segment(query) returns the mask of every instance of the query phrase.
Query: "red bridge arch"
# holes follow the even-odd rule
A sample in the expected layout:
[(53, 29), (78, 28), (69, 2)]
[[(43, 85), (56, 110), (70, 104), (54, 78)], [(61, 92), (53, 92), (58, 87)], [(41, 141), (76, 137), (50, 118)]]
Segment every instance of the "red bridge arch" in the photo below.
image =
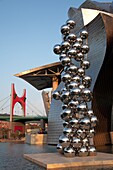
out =
[(20, 97), (18, 96), (15, 90), (14, 84), (12, 84), (11, 87), (11, 108), (10, 117), (10, 121), (12, 121), (14, 112), (14, 107), (16, 103), (20, 103), (20, 104), (22, 107), (24, 115), (25, 118), (26, 114), (26, 89), (23, 90), (23, 95)]

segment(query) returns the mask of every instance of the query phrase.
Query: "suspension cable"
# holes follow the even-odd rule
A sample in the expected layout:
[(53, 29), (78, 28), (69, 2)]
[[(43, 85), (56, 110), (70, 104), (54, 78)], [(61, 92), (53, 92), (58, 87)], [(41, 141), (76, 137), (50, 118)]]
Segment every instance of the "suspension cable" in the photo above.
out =
[(42, 112), (37, 108), (29, 101), (27, 100), (30, 105), (35, 109), (37, 110), (42, 114), (44, 113)]
[(10, 98), (0, 107), (0, 109), (7, 103)]
[(1, 100), (0, 101), (1, 102), (10, 97), (12, 95), (8, 96)]
[(7, 106), (1, 109), (0, 110), (1, 111), (10, 106), (11, 105), (7, 105)]
[(26, 106), (32, 111), (34, 111), (34, 113), (38, 116), (43, 116), (41, 115), (43, 114), (40, 115), (39, 113), (37, 114), (30, 106)]

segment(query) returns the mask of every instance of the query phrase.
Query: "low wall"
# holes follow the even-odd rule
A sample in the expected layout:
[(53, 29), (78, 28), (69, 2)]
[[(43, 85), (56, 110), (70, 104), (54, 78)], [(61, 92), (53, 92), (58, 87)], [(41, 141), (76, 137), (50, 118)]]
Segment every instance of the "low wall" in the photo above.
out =
[(47, 143), (47, 134), (26, 134), (25, 139), (25, 143), (32, 144), (43, 144)]

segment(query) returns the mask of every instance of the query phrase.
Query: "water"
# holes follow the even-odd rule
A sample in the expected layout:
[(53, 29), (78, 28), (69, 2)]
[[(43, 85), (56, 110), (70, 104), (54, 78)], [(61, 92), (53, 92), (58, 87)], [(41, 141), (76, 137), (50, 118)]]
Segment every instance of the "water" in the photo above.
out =
[(45, 145), (33, 145), (23, 144), (7, 143), (0, 143), (0, 170), (45, 170), (45, 168), (41, 167), (36, 164), (34, 164), (31, 162), (25, 159), (24, 159), (23, 155), (26, 154), (37, 153), (54, 152), (56, 151), (56, 147), (55, 146)]
[[(25, 159), (24, 159), (23, 155), (25, 154), (40, 153), (52, 152), (56, 152), (56, 146), (46, 145), (31, 145), (25, 144), (7, 143), (0, 143), (0, 170), (45, 170), (45, 168), (41, 167), (40, 166), (29, 161)], [(97, 150), (98, 152), (113, 153), (113, 146), (106, 146), (102, 147), (98, 147)], [(110, 166), (106, 168), (97, 168), (97, 170), (113, 170), (113, 167), (110, 167)], [(94, 168), (92, 167), (88, 168), (84, 169), (86, 170), (94, 170)]]

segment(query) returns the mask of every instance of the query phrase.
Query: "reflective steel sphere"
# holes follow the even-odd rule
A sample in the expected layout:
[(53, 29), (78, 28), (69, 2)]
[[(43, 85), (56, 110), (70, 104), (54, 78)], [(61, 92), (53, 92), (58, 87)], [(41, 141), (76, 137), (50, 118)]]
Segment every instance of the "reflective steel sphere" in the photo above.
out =
[(78, 88), (74, 88), (70, 90), (70, 95), (72, 98), (72, 99), (76, 100), (75, 99), (80, 97), (81, 93), (81, 89)]
[(58, 91), (54, 91), (52, 94), (52, 96), (55, 100), (59, 100), (60, 99), (60, 95)]
[(69, 146), (70, 142), (69, 138), (66, 136), (63, 135), (59, 137), (59, 143), (60, 143), (62, 147), (66, 147)]
[(86, 114), (87, 112), (87, 105), (83, 103), (81, 105), (80, 103), (77, 107), (77, 111), (78, 109), (79, 114)]
[(82, 97), (85, 102), (90, 102), (91, 101), (93, 96), (92, 97), (92, 93), (88, 88), (87, 90), (86, 88), (82, 90)]
[(68, 50), (70, 51), (67, 52), (67, 56), (70, 58), (76, 58), (77, 54), (77, 53), (76, 49), (72, 48)]
[(68, 74), (63, 74), (65, 75), (61, 76), (61, 80), (65, 83), (69, 82), (71, 80), (71, 76)]
[(63, 41), (61, 44), (61, 50), (66, 52), (67, 51), (70, 49), (70, 43), (67, 41)]
[(78, 37), (77, 37), (76, 41), (80, 44), (81, 44), (82, 46), (83, 42), (82, 38)]
[(70, 19), (69, 18), (66, 22), (66, 24), (71, 28), (69, 29), (73, 29), (76, 24), (74, 20)]
[(71, 124), (72, 129), (73, 127), (77, 129), (79, 128), (79, 123), (78, 119), (74, 118), (73, 119), (69, 121), (70, 126)]
[(88, 88), (90, 87), (91, 83), (92, 80), (90, 76), (84, 76), (82, 82), (85, 87)]
[(90, 109), (90, 111), (89, 109), (87, 113), (89, 117), (91, 117), (95, 114), (94, 113), (92, 109)]
[(81, 80), (80, 76), (76, 75), (77, 76), (72, 77), (72, 81), (74, 81), (78, 83), (79, 84)]
[(61, 54), (62, 50), (61, 51), (61, 46), (62, 45), (56, 44), (53, 49), (54, 53), (57, 54)]
[(88, 132), (87, 135), (88, 138), (93, 138), (95, 135), (95, 130), (91, 128)]
[(62, 106), (62, 108), (63, 110), (68, 108), (68, 105), (63, 103)]
[(80, 125), (81, 130), (82, 129), (89, 130), (90, 128), (90, 124), (91, 126), (90, 122), (91, 123), (89, 118), (87, 117), (84, 118), (79, 121)]
[(85, 72), (83, 68), (79, 68), (78, 70), (78, 74), (81, 78), (82, 77), (85, 75)]
[(98, 121), (96, 116), (92, 116), (91, 119), (91, 127), (93, 127), (93, 128), (97, 126), (97, 121)]
[(76, 133), (77, 133), (78, 137), (82, 139), (83, 141), (84, 137), (85, 139), (87, 135), (85, 131), (86, 130), (78, 129)]
[(82, 140), (83, 146), (89, 146), (89, 142), (88, 138), (85, 138)]
[(82, 61), (84, 58), (84, 54), (80, 52), (76, 55), (75, 60), (78, 61)]
[(73, 147), (78, 149), (79, 148), (82, 146), (82, 142), (80, 138), (74, 137), (72, 139), (72, 143)]
[(86, 44), (85, 43), (82, 47), (82, 52), (83, 54), (87, 54), (89, 51), (89, 46)]
[(57, 144), (57, 150), (59, 153), (63, 153), (63, 148), (61, 144), (59, 144), (61, 143)]
[(69, 65), (71, 66), (67, 68), (67, 72), (72, 75), (76, 75), (77, 74), (77, 70), (78, 70), (77, 66), (73, 65)]
[(78, 83), (76, 82), (71, 82), (68, 84), (68, 88), (71, 89), (78, 87)]
[(72, 33), (68, 35), (67, 38), (66, 38), (69, 43), (72, 44), (76, 42), (76, 35)]
[(79, 156), (82, 157), (88, 156), (88, 151), (86, 147), (84, 146), (82, 146), (79, 150)]
[(68, 105), (70, 108), (75, 109), (76, 109), (76, 108), (79, 103), (79, 101), (75, 101), (71, 100)]
[(61, 59), (61, 64), (64, 66), (66, 66), (70, 65), (71, 61), (72, 60), (68, 57), (65, 57)]
[(97, 154), (95, 146), (89, 146), (88, 148), (89, 156), (96, 156)]
[(71, 147), (66, 147), (64, 150), (64, 155), (67, 157), (75, 157), (75, 152), (74, 148), (70, 146)]
[(66, 121), (70, 120), (71, 110), (72, 109), (64, 109), (61, 113), (61, 118)]
[(79, 87), (81, 90), (85, 89), (85, 86), (82, 84), (80, 84)]
[(80, 52), (81, 50), (81, 44), (78, 42), (76, 42), (73, 44), (73, 48), (77, 50), (77, 52)]
[(81, 61), (81, 67), (84, 69), (88, 69), (90, 66), (90, 62), (88, 60), (85, 60)]
[(60, 98), (62, 102), (66, 104), (67, 103), (69, 103), (70, 99), (70, 92), (69, 91), (65, 91), (61, 94)]
[(69, 126), (69, 122), (63, 121), (63, 127), (68, 127)]
[(83, 39), (87, 39), (88, 35), (88, 32), (86, 30), (82, 30), (80, 33), (80, 37)]
[(64, 35), (68, 35), (70, 32), (70, 27), (67, 25), (62, 25), (61, 28), (61, 33)]
[(63, 58), (67, 57), (68, 56), (64, 53), (62, 53), (59, 57), (60, 62)]
[(63, 129), (63, 134), (66, 136), (68, 136), (72, 134), (72, 128), (66, 127)]

